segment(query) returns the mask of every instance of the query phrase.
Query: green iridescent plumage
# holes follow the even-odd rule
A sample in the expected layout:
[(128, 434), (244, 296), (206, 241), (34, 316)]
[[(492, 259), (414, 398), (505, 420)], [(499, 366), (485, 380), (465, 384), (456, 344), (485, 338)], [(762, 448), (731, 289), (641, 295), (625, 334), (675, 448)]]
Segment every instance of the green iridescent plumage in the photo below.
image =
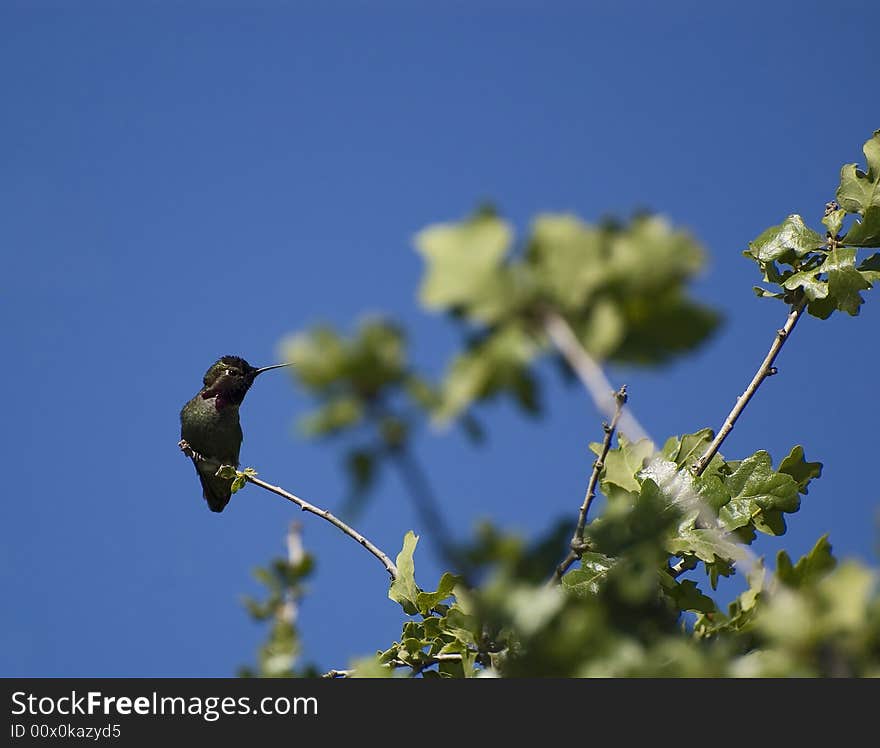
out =
[(193, 450), (206, 459), (193, 461), (203, 489), (203, 495), (212, 511), (221, 512), (230, 499), (232, 479), (215, 476), (219, 465), (239, 466), (239, 454), (243, 436), (240, 423), (239, 408), (254, 380), (261, 372), (287, 365), (283, 364), (260, 368), (253, 367), (245, 360), (236, 356), (224, 356), (214, 363), (205, 374), (202, 389), (181, 409), (181, 438), (187, 442)]

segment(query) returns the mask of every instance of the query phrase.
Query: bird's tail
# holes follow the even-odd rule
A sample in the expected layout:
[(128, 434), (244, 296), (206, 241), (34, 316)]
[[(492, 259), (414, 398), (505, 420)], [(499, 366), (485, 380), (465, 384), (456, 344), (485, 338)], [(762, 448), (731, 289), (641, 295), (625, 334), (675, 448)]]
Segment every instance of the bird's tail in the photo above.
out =
[(207, 503), (211, 511), (221, 513), (231, 498), (231, 489), (232, 479), (229, 479), (217, 477), (211, 469), (201, 469), (197, 463), (196, 467), (203, 490), (203, 496)]

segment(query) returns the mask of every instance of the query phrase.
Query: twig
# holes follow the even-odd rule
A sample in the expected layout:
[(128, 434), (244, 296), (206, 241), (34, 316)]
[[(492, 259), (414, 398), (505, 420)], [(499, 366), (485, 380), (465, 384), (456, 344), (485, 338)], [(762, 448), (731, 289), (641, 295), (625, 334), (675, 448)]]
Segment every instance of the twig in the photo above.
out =
[(318, 507), (277, 486), (268, 483), (254, 476), (246, 474), (246, 480), (286, 499), (299, 506), (301, 510), (312, 513), (328, 521), (361, 545), (378, 559), (388, 572), (392, 580), (396, 580), (398, 573), (397, 567), (388, 556), (370, 541), (354, 529), (349, 526), (327, 510)]
[[(302, 511), (310, 512), (328, 521), (361, 545), (379, 560), (383, 565), (393, 581), (397, 579), (398, 569), (388, 556), (370, 541), (354, 529), (339, 519), (327, 510), (318, 507), (277, 486), (268, 483), (246, 472), (238, 474), (244, 476), (247, 481), (278, 495), (299, 506)], [(219, 462), (207, 459), (193, 450), (185, 440), (181, 440), (178, 445), (182, 452), (193, 459), (211, 464), (216, 462), (218, 469), (222, 467)]]
[[(443, 653), (428, 657), (426, 661), (418, 665), (414, 665), (399, 659), (393, 659), (387, 663), (382, 665), (392, 670), (409, 667), (413, 669), (413, 675), (417, 675), (429, 667), (442, 662), (462, 662), (462, 655), (457, 653)], [(332, 669), (320, 676), (327, 679), (344, 678), (349, 678), (356, 675), (357, 670), (350, 670)]]
[[(790, 336), (806, 307), (807, 299), (803, 298), (792, 307), (783, 327), (778, 330), (767, 354), (743, 394), (738, 397), (735, 405), (728, 415), (712, 442), (694, 464), (692, 471), (696, 477), (703, 474), (734, 426), (737, 420), (764, 380), (777, 373), (774, 363), (783, 346)], [(674, 579), (695, 567), (696, 563), (693, 559), (682, 559), (667, 570)]]
[(806, 306), (806, 299), (803, 299), (794, 306), (789, 314), (783, 327), (778, 330), (768, 352), (751, 381), (732, 409), (712, 442), (696, 462), (693, 468), (693, 473), (697, 476), (701, 475), (705, 470), (734, 426), (740, 415), (765, 379), (775, 374), (776, 370), (773, 364), (782, 347), (790, 335), (801, 316)]
[[(544, 328), (551, 341), (578, 376), (598, 408), (610, 418), (612, 414), (612, 400), (607, 394), (613, 389), (599, 366), (582, 347), (575, 334), (564, 318), (551, 309), (544, 312)], [(777, 333), (768, 352), (747, 388), (739, 398), (712, 442), (692, 467), (692, 475), (699, 476), (704, 472), (730, 432), (743, 410), (766, 378), (777, 373), (773, 363), (805, 310), (807, 300), (802, 297), (792, 308), (784, 325)], [(617, 429), (632, 441), (642, 438), (650, 438), (628, 411), (624, 411)], [(683, 559), (668, 569), (672, 577), (677, 577), (694, 566), (693, 560)]]
[(623, 385), (614, 395), (616, 409), (610, 424), (603, 423), (605, 435), (599, 455), (594, 462), (584, 499), (579, 511), (578, 521), (570, 543), (570, 550), (567, 556), (557, 567), (551, 579), (551, 583), (559, 583), (564, 575), (570, 567), (584, 553), (584, 534), (588, 512), (595, 495), (596, 487), (616, 429), (625, 404), (627, 400), (626, 385)]
[(597, 409), (609, 419), (617, 417), (619, 421), (618, 430), (631, 441), (650, 438), (647, 433), (627, 409), (618, 414), (618, 405), (616, 401), (615, 389), (607, 379), (602, 369), (583, 347), (567, 321), (560, 314), (549, 308), (543, 315), (543, 327), (550, 340), (576, 374), (591, 397)]

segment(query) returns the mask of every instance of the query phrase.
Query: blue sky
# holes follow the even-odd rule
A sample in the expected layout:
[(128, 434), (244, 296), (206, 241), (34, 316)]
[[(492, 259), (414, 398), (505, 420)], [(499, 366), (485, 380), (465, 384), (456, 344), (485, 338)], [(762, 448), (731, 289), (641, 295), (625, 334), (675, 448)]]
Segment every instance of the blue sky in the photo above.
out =
[[(197, 391), (204, 370), (219, 354), (238, 353), (257, 366), (274, 363), (283, 337), (321, 320), (349, 329), (367, 312), (392, 314), (408, 326), (415, 363), (436, 376), (457, 344), (450, 324), (419, 309), (415, 294), (422, 267), (410, 239), (425, 224), (462, 217), (488, 198), (522, 231), (538, 211), (572, 211), (589, 220), (647, 207), (692, 230), (708, 249), (710, 263), (693, 292), (725, 313), (725, 328), (699, 352), (657, 371), (612, 370), (613, 381), (628, 383), (634, 412), (656, 439), (720, 424), (785, 318), (782, 305), (752, 296), (757, 269), (740, 255), (749, 240), (795, 211), (816, 227), (844, 162), (864, 162), (860, 146), (880, 124), (876, 74), (880, 9), (872, 3), (764, 3), (717, 10), (700, 3), (475, 3), (265, 3), (249, 9), (229, 3), (127, 4), (124, 10), (84, 2), (71, 12), (48, 3), (0, 2), (0, 253), (0, 313), (4, 318), (4, 485), (0, 585), (5, 603), (0, 676), (226, 676), (252, 660), (264, 633), (241, 609), (240, 595), (259, 592), (250, 570), (282, 552), (291, 505), (250, 487), (217, 516), (206, 509), (191, 465), (177, 450), (179, 408)], [(827, 531), (838, 554), (877, 563), (876, 427), (879, 301), (874, 291), (858, 318), (804, 319), (779, 359), (780, 376), (768, 381), (724, 446), (725, 455), (739, 458), (765, 447), (777, 461), (798, 443), (826, 468), (782, 539), (762, 539), (757, 550), (771, 558), (782, 547), (799, 556)], [(600, 437), (599, 417), (579, 390), (563, 387), (545, 365), (547, 420), (526, 421), (505, 403), (483, 409), (490, 442), (476, 452), (457, 433), (421, 435), (416, 448), (457, 532), (465, 535), (482, 516), (530, 537), (566, 514), (574, 519), (590, 466), (585, 444)], [(328, 669), (388, 645), (400, 633), (401, 610), (386, 598), (387, 575), (362, 549), (316, 518), (303, 515), (305, 544), (318, 560), (300, 616), (307, 658)], [(346, 489), (335, 446), (302, 442), (293, 425), (310, 403), (283, 373), (261, 378), (243, 407), (243, 463), (317, 504), (338, 509)], [(399, 483), (389, 474), (357, 526), (380, 546), (395, 554), (407, 529), (421, 530)], [(416, 557), (418, 578), (428, 587), (441, 572), (424, 544)]]

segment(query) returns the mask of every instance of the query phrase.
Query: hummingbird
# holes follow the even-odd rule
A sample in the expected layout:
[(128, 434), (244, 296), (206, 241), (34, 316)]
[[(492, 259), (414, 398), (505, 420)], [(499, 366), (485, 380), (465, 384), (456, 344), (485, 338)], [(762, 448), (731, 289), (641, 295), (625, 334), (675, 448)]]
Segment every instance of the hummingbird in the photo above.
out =
[(239, 415), (239, 408), (257, 375), (270, 370), (291, 365), (280, 364), (258, 368), (253, 367), (240, 356), (224, 356), (214, 362), (204, 375), (202, 389), (181, 409), (181, 436), (202, 459), (192, 458), (203, 489), (203, 495), (211, 511), (221, 512), (230, 500), (232, 479), (221, 478), (215, 474), (220, 465), (231, 465), (238, 468), (240, 448), (243, 438)]

